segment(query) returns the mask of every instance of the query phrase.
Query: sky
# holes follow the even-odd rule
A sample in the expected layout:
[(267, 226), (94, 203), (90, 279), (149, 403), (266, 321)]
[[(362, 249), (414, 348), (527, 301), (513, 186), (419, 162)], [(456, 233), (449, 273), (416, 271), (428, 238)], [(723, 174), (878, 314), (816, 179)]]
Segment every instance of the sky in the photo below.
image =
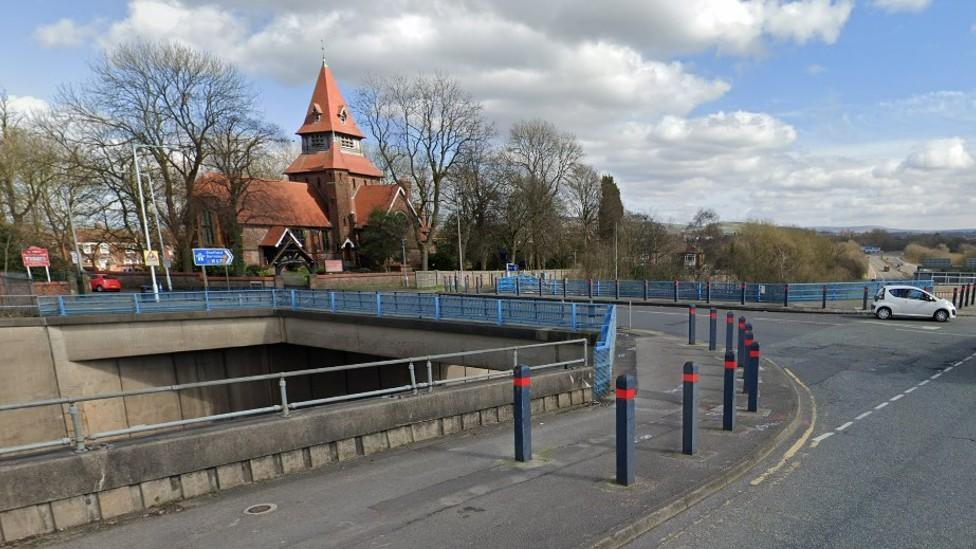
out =
[(711, 208), (727, 221), (761, 220), (800, 226), (882, 226), (911, 229), (976, 228), (976, 3), (971, 0), (563, 0), (407, 0), (339, 2), (331, 0), (50, 0), (17, 4), (0, 23), (0, 84), (20, 110), (51, 108), (59, 85), (86, 80), (89, 63), (117, 44), (135, 40), (177, 41), (215, 54), (240, 68), (254, 83), (264, 115), (290, 135), (302, 121), (325, 44), (326, 58), (348, 100), (366, 76), (438, 71), (452, 75), (483, 105), (502, 142), (513, 121), (542, 118), (575, 135), (583, 145), (587, 163), (616, 178), (626, 207), (668, 222), (686, 223), (698, 208)]

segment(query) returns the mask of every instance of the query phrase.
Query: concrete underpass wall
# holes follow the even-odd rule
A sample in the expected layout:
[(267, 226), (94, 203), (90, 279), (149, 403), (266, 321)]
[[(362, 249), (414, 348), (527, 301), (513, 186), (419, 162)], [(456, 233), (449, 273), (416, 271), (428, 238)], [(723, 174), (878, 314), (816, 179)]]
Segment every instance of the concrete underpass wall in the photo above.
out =
[[(132, 513), (143, 509), (344, 461), (444, 435), (510, 420), (512, 416), (510, 380), (504, 380), (437, 389), (432, 393), (378, 399), (292, 412), (291, 418), (266, 417), (122, 442), (82, 454), (62, 453), (0, 462), (0, 543)], [(592, 368), (544, 373), (533, 377), (532, 415), (573, 408), (591, 400)]]
[[(577, 338), (577, 334), (548, 330), (432, 322), (420, 320), (294, 312), (239, 312), (173, 313), (9, 320), (0, 325), (0, 348), (5, 353), (0, 363), (0, 404), (55, 398), (73, 397), (274, 372), (368, 361), (384, 357), (418, 356)], [(278, 402), (277, 382), (260, 382), (79, 403), (83, 429), (89, 434), (149, 424), (266, 406)], [(291, 402), (409, 384), (409, 374), (405, 366), (294, 378), (288, 381)], [(58, 439), (74, 434), (59, 405), (27, 410), (0, 412), (0, 447)], [(471, 357), (435, 365), (435, 379), (481, 374), (480, 368), (511, 369), (511, 353)], [(530, 365), (581, 357), (582, 347), (556, 351), (551, 348), (521, 353), (519, 363)], [(417, 364), (417, 381), (426, 381), (426, 364)]]

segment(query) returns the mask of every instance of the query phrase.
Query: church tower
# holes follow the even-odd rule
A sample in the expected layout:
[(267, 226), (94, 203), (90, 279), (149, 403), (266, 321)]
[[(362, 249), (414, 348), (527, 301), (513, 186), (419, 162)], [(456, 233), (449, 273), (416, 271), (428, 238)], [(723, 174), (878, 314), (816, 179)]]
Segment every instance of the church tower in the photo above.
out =
[(355, 121), (331, 71), (323, 59), (303, 124), (295, 133), (301, 137), (301, 153), (285, 171), (289, 180), (305, 182), (317, 195), (332, 226), (331, 252), (342, 254), (347, 260), (353, 255), (355, 246), (353, 232), (357, 225), (365, 221), (356, 219), (354, 199), (360, 187), (382, 183), (383, 173), (365, 156), (362, 145), (364, 136)]

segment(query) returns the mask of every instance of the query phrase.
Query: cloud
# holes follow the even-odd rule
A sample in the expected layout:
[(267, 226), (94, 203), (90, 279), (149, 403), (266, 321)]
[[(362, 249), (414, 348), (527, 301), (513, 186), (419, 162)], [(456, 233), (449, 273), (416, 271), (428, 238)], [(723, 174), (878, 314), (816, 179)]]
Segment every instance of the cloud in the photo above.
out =
[(872, 5), (875, 7), (890, 13), (899, 12), (919, 12), (924, 10), (931, 4), (931, 0), (873, 0)]
[(906, 159), (903, 165), (907, 168), (912, 168), (920, 170), (964, 170), (974, 166), (974, 158), (967, 149), (965, 140), (958, 137), (951, 138), (931, 141), (922, 145)]
[(7, 99), (8, 103), (7, 105), (10, 111), (16, 115), (20, 116), (29, 117), (45, 113), (50, 110), (50, 104), (46, 101), (42, 99), (30, 96), (22, 96), (10, 95)]
[(811, 75), (815, 76), (823, 73), (827, 71), (827, 69), (825, 66), (817, 64), (811, 64), (806, 67), (806, 72)]
[(68, 48), (81, 46), (94, 36), (94, 24), (81, 25), (68, 18), (63, 18), (53, 23), (39, 26), (34, 30), (34, 37), (44, 48)]

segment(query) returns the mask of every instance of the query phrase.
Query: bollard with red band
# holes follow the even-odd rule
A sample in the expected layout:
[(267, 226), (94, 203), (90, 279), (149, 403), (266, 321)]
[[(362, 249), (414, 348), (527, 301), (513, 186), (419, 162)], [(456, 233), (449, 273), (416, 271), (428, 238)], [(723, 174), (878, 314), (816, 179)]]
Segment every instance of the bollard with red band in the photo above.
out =
[(727, 312), (726, 319), (726, 351), (732, 351), (733, 339), (734, 324), (735, 320), (733, 312)]
[(636, 383), (633, 375), (620, 375), (616, 381), (616, 483), (627, 487), (635, 481), (635, 407)]
[(958, 298), (958, 288), (954, 286), (953, 291), (952, 302), (954, 306), (958, 307), (956, 309), (961, 308), (958, 303), (957, 296)]
[(706, 281), (706, 303), (711, 303), (711, 285), (710, 281)]
[(738, 320), (738, 330), (737, 353), (736, 352), (738, 368), (744, 368), (745, 364), (744, 340), (746, 320), (744, 316), (740, 316)]
[(531, 414), (531, 370), (526, 366), (522, 365), (516, 367), (513, 372), (513, 394), (514, 398), (513, 405), (515, 460), (522, 462), (530, 461), (532, 457)]
[(749, 354), (749, 368), (750, 374), (748, 377), (749, 386), (748, 397), (748, 411), (752, 412), (756, 412), (758, 408), (759, 378), (760, 346), (757, 341), (753, 341), (750, 347)]
[(750, 363), (749, 358), (749, 351), (754, 340), (751, 323), (747, 323), (744, 334), (743, 343), (743, 356), (741, 361), (741, 365), (743, 369), (743, 393), (748, 393), (749, 387), (750, 387), (749, 378), (751, 371), (749, 367)]
[(717, 344), (716, 342), (717, 338), (717, 311), (713, 306), (709, 310), (709, 350), (713, 351), (716, 350)]
[(729, 431), (733, 431), (735, 426), (735, 375), (736, 369), (735, 354), (730, 350), (726, 350), (724, 361), (723, 409), (723, 430)]
[(688, 341), (689, 345), (694, 345), (696, 342), (696, 305), (692, 304), (688, 306)]
[(682, 406), (683, 410), (682, 421), (682, 452), (687, 455), (693, 455), (697, 452), (698, 438), (698, 388), (699, 374), (697, 365), (692, 362), (686, 362), (683, 367), (683, 391)]

